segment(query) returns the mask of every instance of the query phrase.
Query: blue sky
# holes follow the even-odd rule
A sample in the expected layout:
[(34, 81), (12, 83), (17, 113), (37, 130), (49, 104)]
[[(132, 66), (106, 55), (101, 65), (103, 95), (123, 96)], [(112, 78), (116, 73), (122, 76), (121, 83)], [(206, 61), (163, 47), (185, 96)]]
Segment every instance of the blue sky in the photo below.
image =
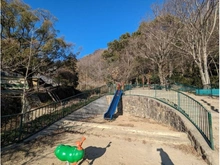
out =
[(56, 30), (60, 30), (59, 36), (63, 36), (67, 42), (75, 44), (75, 53), (78, 48), (82, 47), (81, 53), (77, 58), (81, 58), (86, 55), (93, 53), (97, 49), (107, 48), (107, 43), (119, 38), (123, 34), (127, 32), (130, 33), (135, 32), (142, 21), (152, 14), (151, 9), (151, 5), (160, 1), (150, 0), (23, 0), (23, 2), (29, 5), (33, 9), (40, 8), (48, 10), (52, 14), (58, 19), (55, 25)]

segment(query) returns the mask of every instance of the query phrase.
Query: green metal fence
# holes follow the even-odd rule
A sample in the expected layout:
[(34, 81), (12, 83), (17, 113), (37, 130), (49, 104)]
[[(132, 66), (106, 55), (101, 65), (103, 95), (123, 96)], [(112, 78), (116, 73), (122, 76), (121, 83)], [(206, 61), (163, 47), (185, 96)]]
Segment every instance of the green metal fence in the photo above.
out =
[(108, 93), (108, 89), (107, 85), (102, 87), (91, 90), (86, 91), (82, 93), (65, 99), (39, 108), (33, 109), (25, 113), (22, 113), (4, 116), (1, 117), (1, 145), (2, 147), (18, 142), (20, 142), (25, 139), (33, 135), (57, 121), (78, 109), (82, 107), (99, 98)]
[(167, 92), (167, 94), (162, 97), (157, 94), (156, 93), (156, 98), (163, 102), (167, 103), (176, 109), (180, 112), (189, 120), (190, 120), (199, 131), (204, 138), (207, 142), (209, 146), (213, 149), (214, 149), (213, 135), (212, 128), (212, 120), (211, 113), (204, 108), (200, 103), (189, 96), (185, 94), (178, 91), (169, 91), (171, 92)]
[[(116, 87), (112, 86), (108, 87), (104, 86), (93, 90), (85, 91), (85, 92), (63, 100), (29, 111), (23, 114), (22, 113), (18, 114), (3, 116), (1, 118), (1, 143), (2, 147), (6, 146), (13, 143), (19, 142), (29, 137), (64, 117), (78, 109), (99, 98), (108, 93), (114, 93)], [(212, 118), (211, 113), (206, 110), (201, 104), (192, 98), (178, 91), (172, 90), (168, 90), (166, 91), (164, 87), (156, 84), (146, 87), (150, 90), (144, 90), (140, 87), (136, 88), (136, 90), (130, 90), (135, 87), (127, 84), (124, 89), (128, 93), (126, 94), (131, 94), (147, 96), (155, 98), (175, 108), (185, 116), (192, 122), (202, 135), (212, 149), (214, 149), (213, 137), (212, 128)]]
[[(199, 131), (204, 138), (207, 142), (210, 147), (214, 150), (213, 134), (212, 127), (212, 118), (211, 113), (204, 108), (200, 103), (189, 96), (179, 91), (171, 90), (173, 89), (167, 90), (166, 91), (164, 86), (159, 87), (161, 88), (155, 89), (143, 90), (143, 88), (134, 88), (131, 86), (127, 85), (125, 86), (126, 94), (135, 95), (141, 95), (150, 97), (154, 98), (171, 106), (180, 112), (189, 120), (190, 120)], [(129, 90), (132, 89), (134, 90)]]

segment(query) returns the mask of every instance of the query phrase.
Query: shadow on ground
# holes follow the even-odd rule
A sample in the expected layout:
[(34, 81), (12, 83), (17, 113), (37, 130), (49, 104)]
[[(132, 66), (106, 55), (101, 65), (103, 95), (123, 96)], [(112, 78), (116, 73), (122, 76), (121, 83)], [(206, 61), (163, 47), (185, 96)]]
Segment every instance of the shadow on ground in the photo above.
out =
[(77, 165), (81, 165), (85, 160), (91, 160), (89, 163), (89, 165), (93, 165), (94, 161), (98, 158), (104, 155), (108, 147), (110, 147), (110, 146), (112, 142), (108, 142), (110, 143), (105, 147), (104, 148), (100, 147), (90, 146), (86, 148), (85, 149), (85, 155), (84, 159)]
[[(59, 128), (61, 125), (57, 123), (53, 124), (53, 126), (57, 129), (53, 130), (52, 128), (50, 133), (49, 134), (47, 129), (46, 129), (42, 131), (40, 136), (32, 139), (32, 138), (28, 140), (23, 142), (24, 143), (14, 144), (14, 145), (3, 148), (1, 152), (1, 159), (2, 163), (3, 163), (10, 160), (12, 161), (16, 158), (18, 154), (20, 158), (25, 157), (31, 157), (28, 161), (22, 164), (22, 165), (31, 164), (31, 162), (35, 161), (40, 157), (37, 157), (38, 153), (43, 152), (45, 148), (46, 147), (51, 146), (49, 147), (53, 147), (55, 146), (63, 140), (64, 134), (69, 134), (67, 133), (74, 134), (79, 134), (83, 135), (83, 132), (77, 131), (81, 128), (79, 127), (74, 127), (74, 129), (67, 130), (69, 129), (67, 128), (66, 130), (64, 124), (63, 127)], [(45, 155), (41, 157), (40, 158), (43, 158), (47, 156)]]
[(161, 165), (174, 165), (174, 164), (167, 153), (161, 148), (159, 148), (156, 150), (160, 152), (161, 160)]

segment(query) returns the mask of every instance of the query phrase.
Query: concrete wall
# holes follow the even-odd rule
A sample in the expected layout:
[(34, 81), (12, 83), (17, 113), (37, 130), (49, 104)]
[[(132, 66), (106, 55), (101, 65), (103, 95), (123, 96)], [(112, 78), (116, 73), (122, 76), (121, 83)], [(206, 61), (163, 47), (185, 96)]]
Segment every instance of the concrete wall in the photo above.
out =
[[(197, 129), (196, 128), (186, 117), (179, 112), (173, 108), (163, 103), (158, 101), (155, 99), (142, 96), (129, 96), (124, 95), (122, 99), (122, 102), (123, 112), (126, 112), (138, 117), (143, 117), (141, 118), (149, 117), (157, 121), (162, 124), (165, 124), (171, 126), (178, 131), (184, 132), (187, 133), (188, 137), (191, 142), (191, 144), (195, 149), (200, 156), (210, 165), (212, 164), (216, 164), (214, 159), (213, 152)], [(112, 97), (113, 96), (107, 96), (107, 99), (109, 103), (110, 104)]]

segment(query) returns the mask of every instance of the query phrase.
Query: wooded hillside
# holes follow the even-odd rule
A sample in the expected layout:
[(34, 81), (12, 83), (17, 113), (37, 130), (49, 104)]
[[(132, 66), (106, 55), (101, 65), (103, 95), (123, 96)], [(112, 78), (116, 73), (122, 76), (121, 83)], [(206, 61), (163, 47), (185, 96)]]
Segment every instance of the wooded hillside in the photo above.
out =
[(128, 33), (123, 34), (117, 39), (108, 43), (108, 48), (103, 51), (98, 51), (91, 55), (80, 60), (79, 71), (81, 75), (80, 80), (83, 85), (99, 85), (104, 82), (106, 83), (123, 82), (128, 83), (138, 81), (136, 82), (158, 83), (162, 85), (168, 80), (202, 88), (218, 87), (219, 79), (219, 6), (219, 0), (207, 0), (203, 1), (197, 0), (167, 0), (161, 5), (155, 4), (152, 9), (154, 14), (154, 19), (143, 21), (140, 25), (137, 31), (133, 32), (132, 34)]
[(106, 85), (105, 76), (107, 69), (107, 67), (105, 61), (102, 57), (103, 50), (100, 49), (100, 50), (95, 51), (94, 53), (87, 56), (79, 60), (78, 59), (77, 65), (79, 77), (79, 82), (78, 89), (82, 90), (85, 89), (90, 89), (104, 85)]

